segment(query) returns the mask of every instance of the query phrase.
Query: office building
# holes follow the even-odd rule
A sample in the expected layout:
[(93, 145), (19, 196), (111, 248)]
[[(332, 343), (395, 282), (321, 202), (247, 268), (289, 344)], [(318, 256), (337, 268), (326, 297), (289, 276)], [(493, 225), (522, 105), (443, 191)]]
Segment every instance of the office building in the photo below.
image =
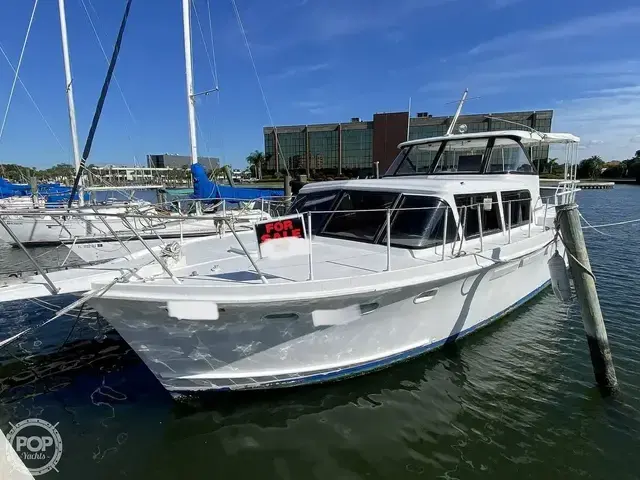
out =
[[(264, 127), (265, 158), (263, 174), (273, 174), (277, 170), (283, 170), (285, 163), (292, 174), (365, 176), (375, 174), (376, 162), (381, 176), (399, 153), (398, 144), (408, 139), (428, 138), (444, 135), (453, 117), (435, 117), (426, 113), (418, 113), (416, 117), (410, 117), (408, 112), (376, 113), (371, 121), (363, 121), (359, 118), (352, 118), (349, 123)], [(512, 112), (465, 115), (459, 117), (457, 126), (466, 125), (468, 132), (476, 132), (533, 128), (541, 132), (550, 132), (553, 110), (538, 111)], [(548, 157), (548, 147), (532, 147), (530, 154), (534, 162)]]
[[(191, 157), (189, 156), (173, 154), (161, 154), (157, 155), (147, 155), (147, 166), (151, 168), (168, 168), (179, 169), (191, 166)], [(219, 159), (215, 157), (198, 157), (198, 163), (202, 165), (207, 170), (212, 170), (219, 167)]]

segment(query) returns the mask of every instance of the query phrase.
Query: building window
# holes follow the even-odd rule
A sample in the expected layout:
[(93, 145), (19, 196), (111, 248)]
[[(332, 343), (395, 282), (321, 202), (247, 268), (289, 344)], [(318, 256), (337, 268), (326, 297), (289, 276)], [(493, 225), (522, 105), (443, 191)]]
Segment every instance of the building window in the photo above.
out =
[(386, 210), (392, 207), (398, 195), (397, 193), (364, 191), (353, 190), (343, 193), (336, 210), (328, 221), (323, 233), (330, 236), (373, 242), (378, 232), (386, 222)]
[(354, 129), (342, 128), (342, 168), (355, 170), (366, 169), (372, 169), (372, 129)]
[[(444, 225), (445, 213), (447, 217), (447, 233), (446, 238), (448, 243), (453, 242), (456, 237), (456, 224), (451, 207), (441, 198), (429, 196), (408, 195), (403, 197), (398, 211), (394, 214), (391, 226), (391, 242), (392, 246), (407, 248), (425, 248), (442, 244), (444, 235)], [(386, 232), (382, 232), (379, 243), (386, 243)]]
[(483, 236), (502, 231), (499, 208), (497, 201), (497, 195), (494, 191), (487, 193), (479, 193), (467, 195), (454, 195), (465, 239), (470, 239), (479, 237), (480, 233), (480, 225), (482, 225)]
[(504, 216), (506, 220), (505, 224), (509, 225), (509, 213), (510, 211), (511, 221), (510, 226), (513, 227), (530, 223), (531, 201), (531, 193), (527, 190), (519, 190), (517, 191), (513, 191), (501, 192), (502, 201)]
[(338, 130), (332, 130), (309, 132), (309, 151), (310, 155), (309, 162), (309, 170), (334, 169), (338, 169)]

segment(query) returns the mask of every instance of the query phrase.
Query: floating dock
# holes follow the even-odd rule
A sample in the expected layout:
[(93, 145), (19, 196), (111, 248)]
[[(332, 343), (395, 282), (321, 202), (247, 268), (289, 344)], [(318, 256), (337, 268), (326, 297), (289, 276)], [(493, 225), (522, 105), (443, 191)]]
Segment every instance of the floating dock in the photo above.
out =
[(614, 182), (580, 182), (577, 186), (581, 189), (613, 189), (615, 184)]
[[(578, 188), (586, 190), (587, 189), (613, 189), (616, 182), (610, 181), (587, 181), (579, 180)], [(561, 180), (557, 179), (549, 179), (541, 178), (540, 183), (541, 187), (545, 187), (549, 188), (553, 187), (557, 187)]]

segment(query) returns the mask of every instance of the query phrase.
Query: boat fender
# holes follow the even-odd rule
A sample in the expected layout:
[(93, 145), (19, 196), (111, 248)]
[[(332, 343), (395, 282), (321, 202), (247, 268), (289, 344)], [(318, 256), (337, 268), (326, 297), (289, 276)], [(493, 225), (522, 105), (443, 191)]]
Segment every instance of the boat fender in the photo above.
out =
[(554, 293), (559, 300), (564, 303), (569, 303), (572, 297), (570, 282), (566, 264), (562, 256), (560, 256), (557, 249), (553, 256), (549, 259), (548, 264), (552, 286)]

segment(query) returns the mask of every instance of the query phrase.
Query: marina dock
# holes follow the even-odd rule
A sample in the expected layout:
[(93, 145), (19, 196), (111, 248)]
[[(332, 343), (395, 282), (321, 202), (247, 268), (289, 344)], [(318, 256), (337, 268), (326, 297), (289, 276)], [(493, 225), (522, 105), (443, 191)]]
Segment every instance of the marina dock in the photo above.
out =
[[(612, 181), (580, 181), (578, 185), (579, 189), (613, 189), (616, 183)], [(552, 187), (557, 187), (562, 180), (556, 179), (549, 179), (541, 178), (540, 183), (541, 187), (551, 188)]]
[(610, 189), (614, 188), (615, 183), (613, 182), (582, 182), (578, 185), (582, 189)]

